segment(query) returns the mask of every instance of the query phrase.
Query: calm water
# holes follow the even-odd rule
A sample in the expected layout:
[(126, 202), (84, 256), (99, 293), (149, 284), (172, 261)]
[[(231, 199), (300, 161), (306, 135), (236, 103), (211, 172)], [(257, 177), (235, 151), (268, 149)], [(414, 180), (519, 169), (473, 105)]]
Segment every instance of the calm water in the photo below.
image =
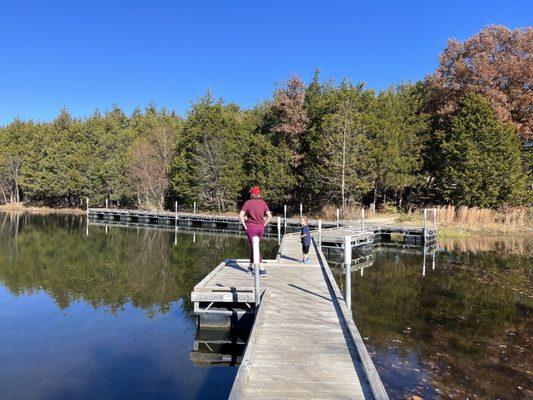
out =
[[(174, 233), (151, 229), (109, 228), (91, 226), (87, 237), (84, 218), (73, 216), (8, 215), (0, 213), (0, 399), (227, 399), (237, 368), (199, 366), (191, 360), (196, 334), (196, 328), (189, 297), (193, 287), (224, 258), (247, 256), (247, 241), (242, 237), (188, 233), (178, 234), (176, 246)], [(277, 242), (265, 242), (263, 246), (268, 256), (272, 256)]]
[[(0, 213), (0, 399), (132, 399), (215, 399), (227, 397), (235, 376), (237, 356), (223, 359), (220, 367), (211, 367), (213, 353), (229, 354), (243, 350), (246, 334), (217, 331), (197, 332), (189, 298), (193, 286), (224, 258), (247, 256), (247, 241), (242, 237), (207, 234), (175, 233), (151, 229), (110, 227), (90, 226), (87, 237), (84, 217), (64, 216), (9, 215)], [(380, 250), (366, 258), (362, 277), (359, 270), (352, 273), (353, 308), (356, 321), (392, 398), (503, 398), (510, 399), (533, 398), (531, 352), (533, 292), (530, 241), (470, 240), (440, 243), (433, 269), (433, 254), (428, 252), (424, 271), (422, 253), (401, 253), (391, 250)], [(264, 242), (266, 256), (275, 255), (276, 241)], [(342, 288), (344, 276), (337, 271), (337, 278)]]
[[(422, 254), (403, 254), (390, 249), (377, 251), (360, 274), (360, 270), (352, 273), (352, 307), (357, 325), (365, 340), (391, 398), (398, 399), (406, 398), (505, 399), (533, 399), (533, 355), (531, 344), (533, 333), (533, 292), (532, 241), (524, 240), (503, 242), (493, 238), (457, 242), (439, 243), (440, 250), (435, 254), (427, 253), (425, 270)], [(337, 281), (343, 286), (343, 275), (337, 270)]]

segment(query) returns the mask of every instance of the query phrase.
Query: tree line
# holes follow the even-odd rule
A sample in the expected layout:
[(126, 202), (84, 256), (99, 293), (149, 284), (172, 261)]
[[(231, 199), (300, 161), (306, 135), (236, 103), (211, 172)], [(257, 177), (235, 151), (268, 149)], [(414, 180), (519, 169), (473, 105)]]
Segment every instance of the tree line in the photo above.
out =
[(172, 111), (152, 105), (128, 115), (117, 106), (104, 113), (97, 111), (85, 118), (75, 118), (64, 109), (50, 122), (15, 120), (0, 129), (0, 203), (24, 201), (54, 206), (78, 206), (88, 196), (96, 206), (107, 198), (114, 204), (125, 207), (164, 208), (176, 201), (184, 207), (196, 202), (205, 209), (221, 211), (233, 209), (246, 198), (249, 186), (260, 185), (272, 207), (302, 202), (314, 210), (331, 203), (345, 207), (362, 203), (403, 207), (413, 204), (434, 203), (488, 207), (527, 204), (531, 201), (531, 159), (532, 95), (530, 85), (533, 79), (530, 61), (533, 33), (531, 28), (512, 30), (499, 26), (490, 26), (464, 42), (450, 41), (441, 56), (439, 68), (423, 81), (398, 85), (379, 92), (366, 88), (363, 83), (323, 81), (318, 71), (308, 85), (294, 75), (268, 99), (248, 109), (226, 102), (209, 92), (195, 101), (183, 118)]

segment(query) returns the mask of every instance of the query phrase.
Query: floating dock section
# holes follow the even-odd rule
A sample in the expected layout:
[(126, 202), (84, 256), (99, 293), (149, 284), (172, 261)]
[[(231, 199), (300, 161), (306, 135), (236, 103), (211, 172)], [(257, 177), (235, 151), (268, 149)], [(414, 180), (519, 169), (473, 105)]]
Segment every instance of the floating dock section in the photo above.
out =
[[(155, 211), (103, 208), (89, 208), (86, 213), (91, 220), (102, 220), (106, 222), (136, 223), (144, 225), (156, 224), (170, 226), (175, 226), (186, 229), (197, 229), (202, 230), (244, 232), (237, 216), (231, 216), (190, 213), (180, 213), (165, 211)], [(436, 240), (437, 230), (436, 226), (400, 226), (393, 224), (379, 223), (366, 223), (358, 221), (341, 221), (338, 226), (337, 222), (323, 221), (321, 224), (323, 231), (321, 246), (327, 248), (343, 248), (345, 235), (352, 237), (354, 247), (379, 241), (386, 241), (395, 238), (405, 242), (411, 241), (423, 243)], [(299, 219), (288, 219), (282, 221), (283, 233), (293, 232), (299, 230)], [(274, 236), (278, 233), (275, 220), (267, 227), (265, 233), (270, 236)], [(318, 228), (318, 221), (309, 221), (309, 226), (313, 229)]]

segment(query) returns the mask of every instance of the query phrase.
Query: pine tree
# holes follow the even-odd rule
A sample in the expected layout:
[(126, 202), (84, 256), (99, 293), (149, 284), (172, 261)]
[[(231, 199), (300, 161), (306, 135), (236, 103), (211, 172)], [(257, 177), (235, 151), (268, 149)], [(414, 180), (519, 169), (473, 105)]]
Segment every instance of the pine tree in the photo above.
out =
[(243, 164), (244, 144), (248, 142), (247, 134), (243, 128), (243, 118), (240, 110), (235, 104), (224, 105), (222, 100), (214, 101), (212, 95), (209, 93), (193, 104), (184, 127), (184, 144), (181, 151), (174, 160), (173, 177), (173, 183), (175, 191), (188, 202), (197, 201), (209, 208), (213, 208), (219, 211), (235, 205), (240, 193), (243, 183)]
[(442, 153), (440, 181), (440, 190), (443, 197), (448, 202), (459, 205), (489, 207), (494, 207), (504, 204), (518, 204), (525, 194), (526, 175), (522, 172), (520, 145), (518, 133), (512, 125), (500, 122), (495, 117), (488, 102), (479, 94), (468, 94), (461, 102), (458, 109), (449, 122), (445, 131), (439, 134), (440, 146)]

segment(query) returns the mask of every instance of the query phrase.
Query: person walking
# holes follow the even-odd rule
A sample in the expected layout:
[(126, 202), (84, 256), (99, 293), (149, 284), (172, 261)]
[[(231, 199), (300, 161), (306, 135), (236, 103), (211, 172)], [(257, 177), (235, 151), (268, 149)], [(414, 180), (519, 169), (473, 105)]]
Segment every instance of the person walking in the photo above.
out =
[[(248, 271), (253, 271), (253, 237), (258, 236), (260, 240), (263, 238), (265, 228), (269, 223), (272, 217), (272, 215), (266, 202), (261, 197), (261, 191), (259, 187), (255, 186), (251, 188), (250, 193), (251, 198), (245, 202), (245, 203), (239, 214), (239, 219), (245, 230), (248, 238), (250, 249), (250, 261)], [(264, 277), (267, 273), (264, 267), (260, 268), (260, 275)], [(260, 262), (262, 263), (261, 253), (259, 254)]]

